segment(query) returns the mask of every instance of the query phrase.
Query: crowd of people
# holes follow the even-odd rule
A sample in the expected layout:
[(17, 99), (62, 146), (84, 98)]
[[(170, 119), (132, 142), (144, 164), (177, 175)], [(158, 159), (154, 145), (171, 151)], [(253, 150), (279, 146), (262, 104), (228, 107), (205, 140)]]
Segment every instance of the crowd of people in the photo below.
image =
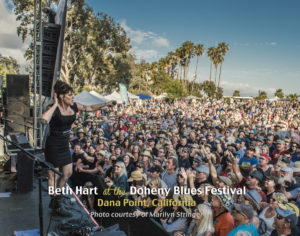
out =
[[(298, 222), (300, 202), (300, 130), (299, 103), (248, 100), (244, 101), (229, 99), (197, 101), (174, 100), (164, 101), (147, 100), (142, 102), (132, 102), (128, 106), (122, 105), (107, 107), (96, 113), (84, 113), (79, 110), (70, 135), (70, 146), (73, 162), (73, 173), (70, 179), (72, 186), (93, 187), (93, 176), (102, 176), (108, 188), (117, 188), (129, 193), (129, 186), (172, 189), (176, 187), (204, 189), (217, 187), (246, 188), (246, 194), (205, 194), (204, 191), (194, 195), (163, 194), (153, 195), (151, 194), (128, 196), (133, 199), (146, 200), (150, 205), (136, 211), (138, 215), (147, 212), (157, 213), (169, 212), (197, 213), (190, 217), (177, 216), (169, 218), (155, 217), (165, 230), (173, 235), (199, 236), (252, 235), (299, 235)], [(165, 207), (161, 205), (151, 206), (153, 198), (159, 202), (166, 199), (194, 201), (198, 204), (194, 207), (182, 206)], [(93, 210), (93, 196), (87, 196), (85, 200), (88, 207)]]

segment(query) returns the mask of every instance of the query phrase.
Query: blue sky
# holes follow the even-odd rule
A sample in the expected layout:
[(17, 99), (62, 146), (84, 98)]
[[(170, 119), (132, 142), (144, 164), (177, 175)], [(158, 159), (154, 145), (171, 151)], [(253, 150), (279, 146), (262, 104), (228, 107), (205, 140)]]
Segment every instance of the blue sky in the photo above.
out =
[[(256, 96), (259, 89), (266, 91), (271, 98), (276, 88), (282, 88), (285, 93), (300, 93), (300, 0), (187, 0), (183, 1), (173, 0), (152, 0), (148, 1), (136, 0), (87, 0), (88, 4), (97, 12), (104, 12), (111, 16), (123, 26), (131, 40), (132, 51), (138, 59), (144, 59), (150, 62), (156, 60), (179, 47), (184, 41), (189, 40), (195, 43), (202, 43), (206, 48), (214, 46), (223, 41), (229, 44), (230, 49), (225, 57), (223, 68), (221, 85), (224, 89), (224, 95), (232, 95), (233, 90), (237, 89), (241, 91), (241, 96)], [(0, 51), (2, 55), (15, 57), (22, 66), (26, 64), (23, 54), (30, 41), (23, 44), (16, 34), (17, 23), (13, 14), (7, 3), (12, 0), (0, 0)], [(197, 77), (199, 82), (209, 79), (209, 61), (206, 54), (199, 59), (199, 69)], [(189, 76), (193, 76), (195, 68), (195, 58), (191, 64)]]
[[(130, 0), (126, 1), (118, 0), (88, 0), (87, 2), (96, 11), (104, 12), (111, 16), (125, 28), (131, 40), (132, 50), (138, 57), (150, 62), (156, 60), (179, 47), (184, 41), (189, 40), (195, 43), (202, 43), (207, 48), (224, 41), (230, 45), (230, 49), (225, 58), (222, 75), (223, 86), (226, 95), (231, 95), (234, 89), (239, 89), (242, 95), (256, 95), (259, 89), (265, 89), (271, 97), (276, 88), (282, 88), (285, 93), (300, 93), (300, 0), (188, 0), (184, 1), (172, 0), (159, 0), (144, 1)], [(209, 79), (209, 61), (206, 55), (200, 59), (198, 81)], [(191, 77), (194, 72), (195, 59), (190, 68)]]

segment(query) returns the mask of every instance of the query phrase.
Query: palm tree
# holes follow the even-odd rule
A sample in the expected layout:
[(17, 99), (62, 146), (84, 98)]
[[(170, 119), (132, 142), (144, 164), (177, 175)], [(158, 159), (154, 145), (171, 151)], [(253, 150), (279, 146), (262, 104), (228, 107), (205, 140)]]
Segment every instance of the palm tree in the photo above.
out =
[(184, 58), (183, 51), (181, 47), (177, 49), (176, 48), (175, 55), (177, 62), (178, 66), (177, 81), (178, 79), (181, 83), (182, 66), (182, 61)]
[(238, 90), (234, 90), (233, 95), (235, 97), (240, 97), (240, 91)]
[(193, 83), (195, 82), (197, 78), (198, 66), (199, 62), (198, 64), (200, 56), (202, 56), (205, 50), (204, 46), (201, 44), (197, 44), (194, 48), (194, 52), (197, 58), (196, 65), (195, 73)]
[(211, 81), (212, 67), (213, 62), (214, 54), (216, 50), (216, 48), (214, 47), (210, 47), (209, 49), (208, 47), (207, 55), (210, 59), (210, 72), (209, 81)]
[(297, 102), (298, 101), (298, 97), (299, 97), (296, 93), (294, 94), (290, 94), (286, 97), (292, 102)]
[(265, 100), (267, 98), (267, 94), (266, 91), (263, 91), (259, 90), (259, 94), (257, 98), (260, 100)]
[(191, 58), (195, 55), (194, 52), (194, 45), (191, 41), (187, 41), (183, 43), (181, 49), (182, 47), (184, 58), (182, 62), (184, 67), (184, 83), (186, 86), (186, 84), (188, 80), (188, 70)]
[(274, 94), (274, 96), (275, 96), (281, 99), (282, 97), (283, 99), (284, 95), (282, 89), (277, 89)]
[(222, 59), (219, 53), (217, 48), (215, 48), (215, 52), (213, 54), (213, 63), (215, 67), (215, 77), (214, 81), (216, 87), (217, 85), (217, 75), (218, 67), (222, 60)]
[(220, 43), (218, 45), (218, 50), (220, 57), (220, 64), (219, 79), (217, 88), (218, 87), (220, 86), (221, 74), (222, 70), (222, 66), (224, 59), (225, 54), (226, 54), (229, 49), (229, 45), (224, 42)]

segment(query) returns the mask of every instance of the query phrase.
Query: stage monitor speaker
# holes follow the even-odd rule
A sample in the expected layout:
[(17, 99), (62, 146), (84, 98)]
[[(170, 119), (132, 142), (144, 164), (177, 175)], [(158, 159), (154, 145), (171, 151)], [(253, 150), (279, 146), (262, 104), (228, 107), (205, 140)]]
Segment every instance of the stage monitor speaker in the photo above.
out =
[(28, 125), (28, 122), (31, 121), (30, 116), (30, 107), (29, 84), (29, 75), (7, 75), (6, 104), (6, 118), (13, 121), (13, 123), (9, 123), (5, 124), (10, 128), (7, 129), (8, 134), (21, 133), (27, 133), (24, 125)]
[(25, 153), (21, 152), (18, 153), (17, 164), (17, 192), (23, 193), (25, 192), (29, 192), (33, 190), (33, 186), (34, 168), (34, 161), (28, 157), (27, 157)]
[(44, 23), (43, 28), (43, 40), (42, 61), (42, 95), (49, 97), (51, 96), (51, 92), (54, 75), (55, 66), (57, 51), (58, 44), (60, 32), (60, 25), (49, 23)]

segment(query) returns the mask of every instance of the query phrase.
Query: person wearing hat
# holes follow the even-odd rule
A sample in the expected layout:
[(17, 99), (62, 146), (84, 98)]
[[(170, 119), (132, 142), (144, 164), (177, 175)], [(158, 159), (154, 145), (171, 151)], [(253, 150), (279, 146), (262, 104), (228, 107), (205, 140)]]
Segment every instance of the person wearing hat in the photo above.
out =
[(162, 168), (163, 163), (163, 159), (159, 157), (155, 157), (154, 160), (153, 164)]
[(284, 140), (278, 139), (276, 145), (276, 149), (272, 152), (270, 156), (271, 156), (272, 160), (273, 163), (276, 164), (278, 160), (280, 157), (280, 156), (284, 155), (286, 150), (285, 149), (285, 144)]
[(257, 167), (257, 170), (262, 171), (260, 172), (264, 173), (264, 176), (269, 176), (272, 174), (270, 173), (274, 171), (273, 165), (269, 165), (269, 161), (272, 159), (266, 154), (261, 154), (259, 158), (259, 163)]
[[(166, 219), (161, 219), (161, 222), (164, 229), (169, 233), (173, 233), (177, 231), (181, 231), (186, 232), (188, 224), (188, 218), (186, 217), (181, 216), (182, 214), (180, 213), (185, 213), (190, 214), (193, 212), (192, 211), (191, 207), (183, 205), (181, 206), (173, 206), (173, 208), (175, 215), (179, 214), (179, 217), (175, 217), (175, 221), (169, 224)], [(173, 200), (176, 202), (193, 202), (193, 197), (192, 199), (191, 195), (186, 194), (184, 195), (180, 195), (174, 194), (173, 196)]]
[(196, 169), (196, 174), (194, 183), (193, 181), (192, 183), (190, 179), (189, 181), (191, 189), (192, 188), (194, 187), (199, 188), (201, 184), (207, 183), (212, 184), (210, 178), (209, 180), (210, 172), (209, 167), (205, 165), (199, 165)]
[(150, 165), (153, 157), (152, 156), (150, 152), (150, 151), (145, 150), (141, 155), (142, 156), (142, 160), (145, 164), (146, 172), (150, 167)]
[(167, 139), (168, 138), (164, 135), (166, 134), (160, 133), (162, 134), (159, 134), (158, 138), (159, 140), (156, 145), (157, 146), (155, 146), (157, 150), (161, 148), (164, 148), (164, 145)]
[(159, 155), (158, 154), (158, 151), (156, 147), (155, 146), (155, 139), (152, 137), (147, 140), (149, 145), (150, 146), (152, 150), (151, 153), (155, 156)]
[(247, 205), (243, 203), (241, 204), (234, 203), (233, 206), (233, 216), (235, 221), (236, 227), (226, 236), (235, 236), (238, 231), (241, 231), (250, 233), (251, 236), (259, 236), (259, 233), (257, 229), (253, 223), (252, 224), (251, 220), (253, 217), (254, 213), (253, 209), (251, 205)]
[(196, 156), (198, 157), (194, 157), (192, 160), (192, 169), (195, 170), (196, 170), (197, 167), (200, 166), (201, 163), (203, 163), (203, 161), (201, 157), (202, 156)]
[(277, 181), (275, 177), (273, 176), (266, 176), (264, 184), (265, 189), (264, 193), (265, 192), (268, 204), (269, 202), (270, 204), (270, 201), (274, 192), (275, 192), (276, 188)]
[(258, 160), (254, 157), (255, 149), (253, 146), (250, 146), (247, 151), (245, 156), (240, 159), (238, 164), (239, 164), (241, 171), (244, 177), (247, 177), (251, 171), (255, 168), (258, 163)]
[(275, 218), (275, 229), (272, 231), (271, 236), (279, 236), (283, 235), (288, 236), (296, 236), (300, 235), (299, 228), (297, 227), (298, 219), (296, 215), (296, 213), (289, 209), (282, 209), (276, 208), (276, 211), (277, 215)]
[(168, 188), (168, 187), (165, 182), (161, 179), (161, 174), (163, 170), (160, 166), (157, 166), (155, 165), (149, 169), (149, 176), (150, 178), (148, 182), (149, 183), (151, 179), (158, 178), (160, 178), (161, 184), (163, 189), (164, 188)]
[(237, 149), (236, 154), (239, 158), (240, 160), (245, 154), (247, 149), (246, 148), (245, 143), (246, 143), (243, 139), (237, 138), (235, 142), (236, 147)]
[(257, 214), (260, 209), (260, 204), (262, 200), (262, 198), (260, 194), (259, 194), (257, 190), (253, 189), (250, 189), (244, 196), (244, 203), (253, 207), (254, 213), (255, 216), (254, 216), (251, 221), (258, 229), (259, 225), (259, 217), (258, 219)]
[(81, 146), (85, 143), (86, 138), (85, 137), (85, 133), (83, 129), (81, 128), (77, 130), (76, 135), (77, 135), (75, 139), (76, 141), (73, 142), (78, 143), (79, 143), (80, 147)]
[(230, 214), (230, 210), (233, 203), (233, 200), (231, 196), (227, 194), (217, 194), (212, 196), (212, 205), (211, 205), (213, 213), (214, 229), (214, 235), (217, 236), (226, 236), (234, 227), (234, 221), (232, 215)]
[(262, 182), (264, 178), (263, 173), (257, 170), (255, 170), (251, 172), (247, 178), (246, 181), (247, 188), (250, 190), (254, 189), (258, 191), (258, 192), (262, 198), (262, 202), (267, 202), (267, 199), (265, 193), (261, 190), (260, 185)]

